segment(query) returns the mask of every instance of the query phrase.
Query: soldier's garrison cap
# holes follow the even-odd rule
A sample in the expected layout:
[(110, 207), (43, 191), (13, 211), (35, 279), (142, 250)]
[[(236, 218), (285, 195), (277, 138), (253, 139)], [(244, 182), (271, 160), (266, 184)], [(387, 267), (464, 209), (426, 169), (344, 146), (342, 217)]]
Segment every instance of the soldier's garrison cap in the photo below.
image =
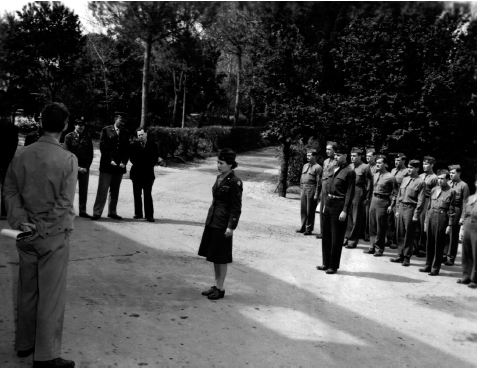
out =
[(408, 166), (411, 166), (415, 168), (419, 168), (420, 166), (420, 161), (418, 160), (410, 160), (408, 164)]
[(362, 150), (361, 149), (357, 147), (353, 147), (351, 150), (351, 153), (355, 153), (362, 154)]
[(236, 157), (236, 155), (233, 150), (229, 149), (230, 148), (226, 148), (221, 150), (220, 151), (218, 157), (219, 160), (224, 161), (235, 161)]
[(387, 157), (385, 155), (381, 154), (377, 154), (375, 158), (376, 160), (376, 161), (380, 159), (382, 159), (385, 164), (387, 161)]
[(120, 116), (124, 118), (127, 118), (128, 116), (128, 114), (126, 112), (116, 111), (113, 113), (113, 117), (117, 117)]
[(435, 162), (435, 158), (430, 156), (425, 156), (423, 160), (423, 162), (427, 162), (426, 161), (429, 163), (434, 164)]
[(338, 144), (340, 145), (336, 145), (335, 149), (334, 147), (335, 153), (343, 154), (347, 154), (348, 148), (346, 145)]
[(395, 159), (401, 158), (406, 159), (406, 157), (404, 153), (396, 153), (395, 155)]
[(80, 117), (82, 118), (75, 119), (74, 124), (77, 125), (85, 125), (84, 117)]
[(310, 153), (314, 155), (317, 155), (317, 150), (315, 149), (309, 148), (308, 150), (307, 148), (307, 153)]
[(333, 141), (327, 141), (326, 144), (326, 146), (332, 146), (333, 150), (334, 149), (337, 147), (337, 143)]
[(446, 169), (440, 169), (442, 170), (437, 170), (437, 174), (438, 176), (441, 175), (448, 175), (450, 174), (448, 170)]
[(366, 151), (367, 155), (369, 153), (375, 153), (375, 149), (373, 148), (367, 148)]
[(453, 170), (461, 170), (461, 169), (460, 165), (456, 164), (457, 165), (451, 165), (448, 167), (450, 171)]

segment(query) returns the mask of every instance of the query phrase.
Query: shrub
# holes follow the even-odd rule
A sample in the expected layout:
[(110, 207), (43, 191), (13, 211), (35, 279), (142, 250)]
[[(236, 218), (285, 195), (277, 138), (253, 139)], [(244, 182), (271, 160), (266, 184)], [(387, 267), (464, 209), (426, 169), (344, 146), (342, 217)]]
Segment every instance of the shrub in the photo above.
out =
[(38, 125), (38, 124), (32, 117), (20, 116), (16, 116), (15, 119), (14, 123), (19, 129), (22, 133), (28, 133), (37, 129)]

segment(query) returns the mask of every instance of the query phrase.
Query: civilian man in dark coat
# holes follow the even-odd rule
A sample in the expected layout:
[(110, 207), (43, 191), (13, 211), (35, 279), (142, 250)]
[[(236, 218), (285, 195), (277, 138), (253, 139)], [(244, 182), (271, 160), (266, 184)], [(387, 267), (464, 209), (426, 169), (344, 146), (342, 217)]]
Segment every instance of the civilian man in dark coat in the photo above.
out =
[(341, 254), (347, 223), (347, 217), (354, 197), (355, 187), (356, 173), (348, 164), (346, 160), (347, 156), (345, 146), (336, 146), (335, 151), (336, 166), (329, 169), (329, 176), (326, 185), (326, 195), (323, 206), (322, 247), (322, 252), (323, 262), (322, 266), (317, 266), (317, 270), (325, 270), (327, 274), (335, 274), (339, 268)]
[(157, 164), (159, 156), (158, 145), (153, 141), (147, 139), (147, 131), (139, 127), (136, 131), (137, 138), (131, 143), (130, 150), (130, 158), (132, 165), (130, 173), (130, 178), (133, 183), (133, 188), (135, 212), (134, 219), (143, 219), (142, 193), (144, 193), (144, 212), (146, 220), (150, 222), (154, 222), (154, 212), (152, 194), (151, 194), (154, 181), (155, 181), (154, 166)]
[(129, 133), (124, 127), (126, 114), (122, 112), (114, 112), (114, 125), (103, 128), (100, 138), (100, 147), (101, 155), (99, 172), (100, 171), (97, 194), (93, 210), (92, 220), (97, 220), (101, 217), (108, 195), (109, 189), (108, 207), (108, 217), (119, 220), (123, 218), (117, 215), (116, 209), (117, 205), (120, 187), (123, 175), (126, 171), (126, 166), (129, 159)]
[(78, 162), (79, 211), (79, 216), (85, 218), (92, 218), (86, 211), (89, 177), (89, 169), (93, 160), (94, 154), (92, 141), (89, 135), (85, 130), (85, 123), (83, 119), (75, 119), (75, 130), (65, 136), (64, 148), (76, 155)]
[(7, 170), (9, 165), (15, 154), (17, 148), (18, 142), (18, 128), (14, 124), (7, 120), (2, 120), (0, 123), (0, 181), (1, 195), (1, 216), (6, 216), (6, 211), (4, 203), (3, 194), (3, 187)]

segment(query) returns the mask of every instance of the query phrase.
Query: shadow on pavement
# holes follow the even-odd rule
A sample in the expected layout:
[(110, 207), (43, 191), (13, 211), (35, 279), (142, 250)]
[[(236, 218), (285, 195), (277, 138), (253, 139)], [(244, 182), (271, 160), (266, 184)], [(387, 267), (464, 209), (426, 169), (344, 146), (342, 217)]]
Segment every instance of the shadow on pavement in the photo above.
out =
[(410, 278), (408, 277), (390, 274), (386, 274), (369, 272), (355, 272), (343, 271), (339, 270), (338, 273), (342, 275), (370, 278), (383, 281), (397, 282), (408, 283), (422, 283), (427, 282), (422, 280)]

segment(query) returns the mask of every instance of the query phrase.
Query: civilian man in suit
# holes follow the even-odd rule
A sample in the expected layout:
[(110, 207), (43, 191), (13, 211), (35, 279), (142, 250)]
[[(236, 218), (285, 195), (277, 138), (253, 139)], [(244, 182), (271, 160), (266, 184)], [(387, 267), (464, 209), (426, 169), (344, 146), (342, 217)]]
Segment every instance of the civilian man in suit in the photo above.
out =
[[(320, 224), (321, 232), (323, 232), (323, 208), (325, 204), (326, 192), (326, 187), (327, 187), (326, 183), (329, 177), (330, 173), (329, 174), (330, 169), (334, 168), (336, 164), (335, 154), (335, 150), (337, 143), (329, 140), (326, 144), (326, 153), (328, 157), (324, 162), (321, 180), (321, 188), (320, 213)], [(315, 238), (322, 239), (322, 234), (318, 234)]]
[(136, 131), (137, 138), (131, 143), (130, 150), (130, 158), (132, 165), (130, 173), (130, 178), (133, 183), (134, 204), (135, 212), (134, 219), (143, 219), (142, 193), (144, 193), (144, 213), (145, 217), (148, 222), (154, 222), (154, 212), (152, 194), (152, 188), (155, 180), (154, 167), (158, 163), (159, 153), (157, 144), (152, 140), (147, 140), (147, 131), (140, 127)]
[(124, 127), (126, 114), (122, 112), (114, 112), (114, 125), (103, 128), (100, 138), (100, 147), (101, 155), (99, 171), (100, 171), (96, 200), (94, 206), (92, 220), (97, 220), (101, 217), (108, 195), (109, 189), (108, 208), (108, 217), (118, 220), (123, 218), (117, 215), (117, 205), (120, 187), (123, 175), (126, 171), (126, 166), (129, 159), (129, 133)]
[(45, 106), (42, 112), (44, 133), (35, 144), (20, 150), (11, 162), (6, 176), (4, 192), (8, 214), (8, 221), (12, 229), (32, 232), (31, 236), (24, 238), (16, 243), (19, 254), (19, 268), (17, 306), (17, 325), (15, 341), (15, 348), (18, 357), (26, 357), (33, 354), (33, 367), (74, 367), (75, 363), (60, 358), (62, 336), (66, 297), (67, 268), (69, 257), (69, 238), (74, 226), (74, 213), (73, 206), (78, 170), (78, 162), (75, 156), (63, 148), (59, 142), (62, 133), (68, 126), (68, 111), (64, 105), (59, 103), (52, 103)]
[(89, 135), (85, 130), (85, 123), (83, 119), (75, 119), (75, 130), (65, 136), (64, 148), (73, 153), (78, 158), (78, 176), (79, 198), (79, 216), (85, 218), (92, 218), (86, 211), (89, 177), (89, 169), (93, 160), (94, 153), (93, 152), (93, 146), (92, 141)]

